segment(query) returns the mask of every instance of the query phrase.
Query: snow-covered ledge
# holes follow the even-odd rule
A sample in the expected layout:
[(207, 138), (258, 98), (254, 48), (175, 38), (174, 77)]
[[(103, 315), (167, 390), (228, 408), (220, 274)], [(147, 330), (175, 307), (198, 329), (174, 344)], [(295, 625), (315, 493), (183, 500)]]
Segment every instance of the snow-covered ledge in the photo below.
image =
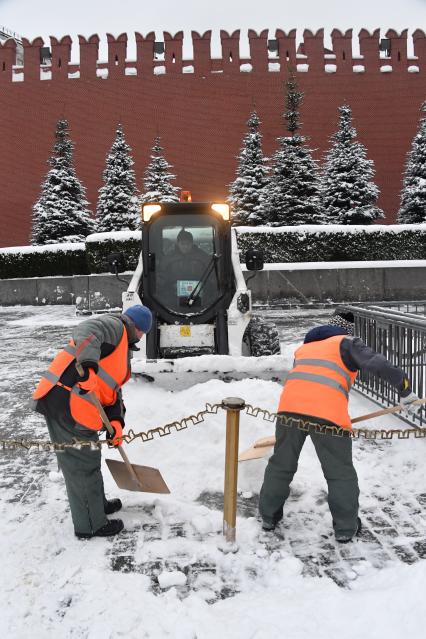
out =
[[(426, 260), (377, 260), (375, 261), (355, 261), (311, 262), (279, 263), (264, 263), (264, 270), (268, 271), (317, 270), (342, 269), (359, 269), (382, 268), (414, 268), (422, 267), (426, 268)], [(243, 270), (247, 270), (244, 264), (242, 266)]]

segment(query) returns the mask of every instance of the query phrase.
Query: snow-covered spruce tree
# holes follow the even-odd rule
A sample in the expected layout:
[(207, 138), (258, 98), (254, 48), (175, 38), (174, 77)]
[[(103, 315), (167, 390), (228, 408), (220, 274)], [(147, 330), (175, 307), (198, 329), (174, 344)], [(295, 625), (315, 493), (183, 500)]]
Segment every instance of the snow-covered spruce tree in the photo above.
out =
[(53, 153), (47, 163), (51, 166), (41, 187), (41, 195), (33, 207), (31, 243), (36, 245), (66, 242), (77, 242), (81, 241), (94, 230), (94, 223), (91, 217), (85, 197), (85, 188), (77, 177), (73, 163), (73, 145), (69, 136), (69, 126), (67, 120), (62, 119), (57, 122), (55, 143)]
[(230, 186), (230, 193), (229, 200), (232, 206), (232, 221), (234, 225), (260, 225), (266, 222), (264, 207), (264, 190), (268, 183), (268, 170), (262, 150), (262, 135), (259, 129), (261, 123), (257, 113), (254, 109), (247, 123), (249, 130), (243, 140), (243, 145), (237, 159), (239, 161), (235, 180)]
[(139, 206), (137, 189), (130, 146), (126, 143), (124, 134), (120, 124), (116, 132), (115, 140), (107, 156), (106, 167), (103, 175), (104, 185), (99, 190), (96, 220), (98, 232), (104, 232), (122, 230), (136, 230), (139, 226)]
[[(422, 223), (426, 222), (426, 115), (421, 118), (417, 133), (413, 140), (411, 150), (408, 154), (401, 195), (401, 203), (397, 218), (397, 223)], [(421, 109), (422, 113), (426, 114), (426, 102), (423, 102)]]
[(338, 108), (339, 114), (339, 126), (337, 132), (331, 137), (332, 145), (330, 150), (326, 153), (321, 186), (323, 208), (328, 223), (347, 225), (360, 224), (370, 224), (376, 219), (385, 217), (383, 211), (375, 205), (380, 192), (377, 186), (371, 181), (375, 173), (373, 161), (367, 159), (366, 147), (355, 139), (357, 135), (356, 129), (352, 125), (352, 115), (351, 106), (345, 105)]
[(160, 137), (156, 137), (154, 145), (152, 148), (151, 160), (146, 169), (144, 175), (144, 191), (140, 200), (143, 203), (152, 201), (165, 202), (178, 202), (179, 198), (178, 194), (180, 189), (172, 185), (172, 181), (177, 177), (169, 171), (173, 168), (162, 155), (163, 149), (160, 144)]
[(317, 161), (312, 158), (312, 150), (306, 146), (307, 138), (297, 133), (301, 126), (299, 118), (299, 109), (303, 94), (298, 91), (295, 78), (292, 74), (286, 83), (286, 110), (284, 116), (289, 136), (278, 138), (279, 147), (273, 156), (272, 162), (270, 183), (265, 190), (265, 206), (267, 219), (266, 224), (275, 226), (324, 223), (320, 199), (320, 183), (318, 174)]

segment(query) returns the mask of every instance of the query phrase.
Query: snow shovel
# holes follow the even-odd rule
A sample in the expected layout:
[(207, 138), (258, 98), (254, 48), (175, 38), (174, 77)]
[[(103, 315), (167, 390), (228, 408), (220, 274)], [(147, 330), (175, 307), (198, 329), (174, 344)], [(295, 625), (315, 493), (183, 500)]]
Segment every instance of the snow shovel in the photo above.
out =
[[(242, 452), (238, 457), (238, 461), (245, 461), (262, 458), (267, 455), (275, 444), (275, 436), (261, 438), (255, 442), (252, 447)], [(352, 420), (352, 424), (367, 420), (384, 415), (398, 412), (403, 408), (399, 404), (398, 405), (379, 410), (368, 414), (357, 417)], [(414, 404), (419, 405), (426, 403), (426, 398), (415, 400)]]
[[(170, 491), (159, 470), (151, 467), (131, 464), (121, 444), (117, 448), (125, 463), (107, 458), (105, 461), (116, 483), (121, 489), (133, 491), (169, 494)], [(92, 392), (87, 393), (96, 406), (100, 414), (102, 421), (108, 432), (113, 436), (114, 430), (96, 394)], [(83, 372), (82, 368), (76, 364), (77, 372), (82, 376)]]

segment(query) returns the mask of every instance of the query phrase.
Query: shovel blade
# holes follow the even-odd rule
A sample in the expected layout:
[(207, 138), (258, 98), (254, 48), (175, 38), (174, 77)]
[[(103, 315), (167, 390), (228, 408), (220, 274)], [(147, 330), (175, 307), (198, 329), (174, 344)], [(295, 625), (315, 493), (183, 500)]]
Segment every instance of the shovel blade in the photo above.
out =
[(244, 451), (239, 455), (238, 460), (239, 462), (257, 459), (263, 458), (271, 453), (273, 447), (271, 446), (252, 447)]
[(151, 467), (132, 464), (132, 467), (138, 479), (138, 482), (135, 481), (124, 462), (110, 459), (105, 459), (106, 463), (118, 487), (125, 490), (165, 494), (169, 494), (170, 491), (159, 470)]

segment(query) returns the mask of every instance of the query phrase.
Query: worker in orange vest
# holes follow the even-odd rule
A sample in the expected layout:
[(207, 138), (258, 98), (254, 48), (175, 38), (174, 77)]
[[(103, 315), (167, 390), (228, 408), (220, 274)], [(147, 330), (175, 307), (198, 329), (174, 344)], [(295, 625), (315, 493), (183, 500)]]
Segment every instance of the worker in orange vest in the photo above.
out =
[[(138, 350), (137, 343), (152, 327), (152, 312), (144, 305), (133, 305), (120, 316), (109, 314), (93, 317), (78, 324), (73, 331), (71, 342), (57, 354), (34, 391), (35, 410), (44, 415), (52, 443), (70, 443), (75, 439), (96, 443), (103, 425), (98, 409), (86, 393), (95, 393), (103, 406), (114, 430), (114, 436), (107, 435), (114, 446), (120, 446), (123, 433), (125, 409), (120, 389), (130, 376), (130, 361), (134, 350)], [(64, 476), (76, 537), (83, 539), (111, 536), (119, 533), (124, 527), (121, 519), (108, 519), (107, 515), (117, 512), (123, 506), (120, 499), (106, 500), (101, 469), (101, 450), (83, 446), (81, 449), (71, 448), (57, 454), (58, 464)], [(77, 372), (76, 363), (80, 364), (84, 372), (81, 377)]]
[[(267, 465), (260, 495), (259, 508), (264, 530), (272, 531), (283, 517), (283, 507), (290, 491), (290, 484), (297, 469), (298, 461), (306, 436), (310, 436), (321, 464), (328, 487), (328, 502), (332, 517), (335, 537), (338, 542), (347, 543), (361, 530), (361, 521), (358, 515), (358, 502), (359, 492), (357, 475), (352, 460), (351, 421), (348, 412), (349, 393), (359, 370), (366, 371), (379, 376), (398, 389), (402, 406), (409, 413), (417, 412), (421, 406), (412, 403), (420, 398), (411, 390), (410, 382), (402, 369), (393, 365), (382, 355), (369, 348), (361, 339), (354, 337), (354, 315), (338, 308), (334, 315), (326, 325), (316, 327), (306, 334), (303, 345), (296, 350), (293, 367), (286, 378), (279, 402), (274, 452)], [(333, 436), (330, 428), (325, 435), (318, 432), (320, 426), (341, 427), (340, 436)]]

